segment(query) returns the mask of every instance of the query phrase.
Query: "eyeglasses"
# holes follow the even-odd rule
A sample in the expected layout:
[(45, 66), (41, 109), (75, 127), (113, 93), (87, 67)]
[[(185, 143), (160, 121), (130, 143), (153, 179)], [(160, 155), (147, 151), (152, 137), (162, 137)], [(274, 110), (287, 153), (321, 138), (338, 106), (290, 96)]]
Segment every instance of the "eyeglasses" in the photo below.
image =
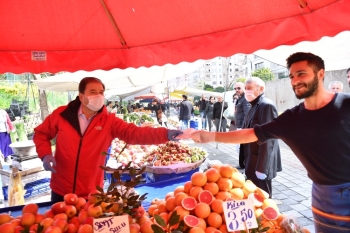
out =
[(241, 90), (241, 87), (235, 87), (234, 90)]

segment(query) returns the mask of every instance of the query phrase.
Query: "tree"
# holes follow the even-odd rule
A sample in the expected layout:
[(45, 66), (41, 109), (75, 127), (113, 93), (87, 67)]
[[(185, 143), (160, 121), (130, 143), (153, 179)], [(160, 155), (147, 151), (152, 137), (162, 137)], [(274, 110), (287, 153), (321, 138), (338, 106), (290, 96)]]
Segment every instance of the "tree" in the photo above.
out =
[(215, 88), (214, 91), (215, 92), (223, 93), (225, 90), (223, 87), (219, 86)]
[(213, 91), (214, 89), (214, 87), (210, 85), (206, 84), (204, 86), (204, 90), (209, 91)]
[(251, 75), (255, 77), (259, 77), (260, 78), (264, 81), (267, 82), (265, 81), (270, 81), (274, 80), (274, 76), (270, 69), (268, 68), (260, 68), (262, 69), (258, 69), (253, 72), (252, 73)]

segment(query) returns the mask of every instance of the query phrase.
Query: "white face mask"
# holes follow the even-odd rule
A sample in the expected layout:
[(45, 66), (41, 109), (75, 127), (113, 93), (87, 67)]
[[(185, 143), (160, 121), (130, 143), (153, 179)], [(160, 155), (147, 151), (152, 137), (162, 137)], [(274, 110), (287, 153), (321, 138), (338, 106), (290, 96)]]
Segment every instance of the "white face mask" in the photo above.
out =
[(104, 96), (103, 96), (99, 94), (97, 95), (89, 96), (85, 96), (88, 100), (88, 104), (85, 104), (87, 107), (93, 111), (99, 111), (102, 107), (104, 104)]
[(259, 96), (257, 95), (255, 95), (254, 91), (250, 90), (245, 90), (245, 95), (244, 95), (246, 99), (248, 102), (252, 102), (254, 100)]

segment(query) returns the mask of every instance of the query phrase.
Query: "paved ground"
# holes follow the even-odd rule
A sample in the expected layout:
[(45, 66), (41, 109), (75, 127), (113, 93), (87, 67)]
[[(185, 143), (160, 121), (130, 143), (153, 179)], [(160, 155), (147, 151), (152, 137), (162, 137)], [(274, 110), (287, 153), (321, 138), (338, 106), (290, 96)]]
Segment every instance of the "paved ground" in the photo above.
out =
[[(273, 198), (278, 204), (280, 211), (284, 214), (290, 217), (295, 217), (300, 224), (305, 227), (311, 232), (314, 233), (314, 229), (313, 218), (311, 208), (311, 181), (308, 177), (304, 168), (289, 147), (282, 141), (280, 141), (280, 146), (282, 157), (282, 165), (283, 171), (278, 173), (278, 176), (274, 179), (272, 184), (273, 188)], [(204, 147), (209, 153), (209, 160), (218, 160), (224, 163), (230, 164), (236, 168), (238, 165), (238, 156), (234, 144), (223, 144), (212, 143), (208, 144), (192, 144), (194, 145)]]

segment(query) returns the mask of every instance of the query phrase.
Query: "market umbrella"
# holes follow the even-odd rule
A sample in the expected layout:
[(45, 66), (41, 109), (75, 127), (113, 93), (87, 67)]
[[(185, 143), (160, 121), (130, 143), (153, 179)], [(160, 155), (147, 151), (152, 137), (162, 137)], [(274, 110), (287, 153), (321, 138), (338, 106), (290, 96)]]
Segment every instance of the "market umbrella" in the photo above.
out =
[(161, 0), (136, 0), (132, 1), (100, 0), (50, 1), (32, 0), (30, 1), (1, 1), (0, 16), (0, 73), (11, 72), (15, 73), (30, 72), (34, 73), (85, 70), (90, 71), (98, 69), (109, 70), (115, 68), (139, 67), (144, 66), (149, 67), (154, 65), (175, 64), (184, 61), (192, 62), (198, 59), (210, 59), (217, 56), (228, 57), (237, 53), (249, 54), (259, 49), (271, 49), (279, 45), (292, 45), (302, 41), (315, 41), (324, 36), (334, 36), (340, 32), (350, 29), (350, 0), (271, 0), (267, 1), (257, 0), (190, 0), (165, 1)]

